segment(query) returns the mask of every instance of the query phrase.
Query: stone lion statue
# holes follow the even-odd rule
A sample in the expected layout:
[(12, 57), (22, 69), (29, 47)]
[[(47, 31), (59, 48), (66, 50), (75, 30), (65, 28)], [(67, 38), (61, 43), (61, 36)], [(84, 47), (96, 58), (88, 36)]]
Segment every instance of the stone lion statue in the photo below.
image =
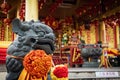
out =
[(33, 21), (33, 20), (26, 22), (28, 21), (24, 21), (22, 22), (18, 19), (14, 19), (12, 22), (12, 28), (13, 32), (17, 34), (17, 36), (15, 40), (10, 44), (7, 50), (6, 63), (7, 73), (6, 80), (18, 80), (18, 78), (23, 68), (22, 59), (29, 51), (30, 53), (30, 50), (34, 50), (38, 49), (43, 50), (48, 54), (52, 54), (54, 50), (54, 46), (55, 36), (52, 29), (48, 26), (43, 23), (42, 23), (39, 21)]

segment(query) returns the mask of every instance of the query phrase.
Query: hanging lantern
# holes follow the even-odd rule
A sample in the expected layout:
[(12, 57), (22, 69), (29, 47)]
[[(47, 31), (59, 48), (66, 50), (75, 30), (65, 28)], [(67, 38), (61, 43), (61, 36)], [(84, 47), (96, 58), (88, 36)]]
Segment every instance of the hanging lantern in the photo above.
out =
[(102, 18), (102, 21), (106, 21), (106, 18)]
[(82, 12), (79, 12), (80, 17), (82, 14)]
[(7, 25), (9, 25), (11, 23), (11, 19), (7, 18), (5, 18), (3, 22)]
[(39, 0), (39, 4), (37, 5), (39, 5), (39, 9), (42, 9), (44, 4), (45, 4), (46, 0)]
[(120, 20), (119, 18), (117, 22), (120, 27)]
[(12, 6), (8, 5), (8, 3), (4, 0), (4, 2), (2, 3), (0, 7), (1, 7), (3, 13), (6, 14), (8, 13), (11, 7)]
[(86, 13), (86, 10), (84, 8), (83, 13)]
[(25, 14), (25, 7), (26, 3), (25, 5), (25, 0), (22, 0), (19, 12), (20, 19), (23, 20), (24, 20)]
[(55, 3), (53, 3), (49, 10), (50, 11), (49, 15), (51, 15), (57, 8), (59, 6), (62, 4), (63, 0), (56, 0)]

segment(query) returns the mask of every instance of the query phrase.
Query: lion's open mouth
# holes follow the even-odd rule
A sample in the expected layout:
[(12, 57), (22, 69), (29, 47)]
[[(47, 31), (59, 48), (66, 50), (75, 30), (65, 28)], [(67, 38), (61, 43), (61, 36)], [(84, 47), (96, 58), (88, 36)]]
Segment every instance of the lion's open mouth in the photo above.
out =
[(48, 39), (40, 39), (36, 41), (35, 42), (32, 48), (35, 49), (39, 49), (43, 50), (48, 54), (49, 54), (53, 53), (54, 49), (54, 44), (52, 40)]

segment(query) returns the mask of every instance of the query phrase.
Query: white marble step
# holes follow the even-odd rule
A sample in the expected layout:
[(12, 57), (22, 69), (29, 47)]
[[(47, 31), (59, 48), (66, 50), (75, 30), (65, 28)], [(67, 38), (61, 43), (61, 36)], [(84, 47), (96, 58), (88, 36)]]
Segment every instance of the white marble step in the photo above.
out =
[(100, 79), (107, 79), (111, 80), (115, 79), (116, 80), (120, 80), (120, 68), (116, 67), (117, 68), (69, 68), (69, 79), (72, 80), (76, 80), (87, 79), (85, 80), (92, 79), (93, 80), (93, 79), (97, 80), (98, 79), (102, 80)]

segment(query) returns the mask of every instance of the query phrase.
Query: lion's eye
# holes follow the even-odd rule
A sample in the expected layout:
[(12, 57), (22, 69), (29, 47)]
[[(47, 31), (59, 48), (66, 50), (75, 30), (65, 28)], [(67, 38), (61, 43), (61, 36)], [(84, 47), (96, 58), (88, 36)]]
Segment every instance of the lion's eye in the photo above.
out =
[(23, 37), (18, 37), (18, 41), (22, 42), (23, 41), (26, 39)]
[(37, 25), (36, 29), (40, 29), (39, 25), (38, 27)]
[(44, 37), (45, 34), (47, 34), (43, 31), (40, 31), (37, 33), (39, 37)]
[(41, 31), (41, 27), (39, 26), (35, 26), (34, 29), (36, 32)]

